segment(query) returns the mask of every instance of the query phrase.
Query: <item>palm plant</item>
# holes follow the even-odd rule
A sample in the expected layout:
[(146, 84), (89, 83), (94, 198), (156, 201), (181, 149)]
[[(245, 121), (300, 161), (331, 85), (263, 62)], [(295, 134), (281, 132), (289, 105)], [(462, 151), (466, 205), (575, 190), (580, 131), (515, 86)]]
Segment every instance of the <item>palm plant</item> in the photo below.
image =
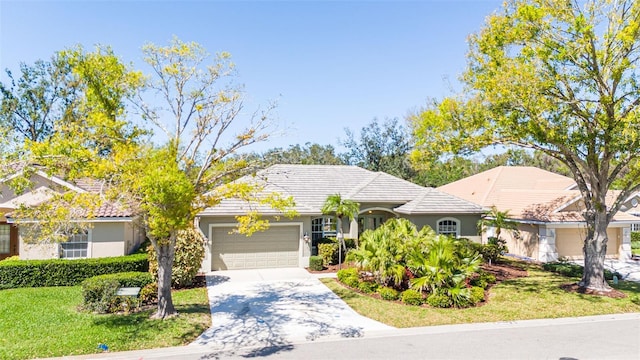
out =
[(488, 238), (488, 243), (483, 251), (484, 255), (490, 263), (498, 261), (500, 255), (508, 251), (505, 240), (500, 238), (501, 230), (509, 230), (514, 232), (514, 234), (518, 234), (518, 223), (509, 219), (511, 216), (508, 211), (499, 211), (496, 206), (492, 206), (489, 212), (484, 215), (479, 221), (477, 225), (480, 233), (484, 233), (490, 228), (496, 229), (494, 236)]
[(517, 231), (518, 223), (514, 221), (510, 220), (511, 214), (510, 216), (509, 210), (503, 211), (499, 211), (495, 205), (490, 208), (490, 211), (486, 213), (478, 223), (478, 230), (482, 233), (488, 230), (488, 228), (495, 228), (495, 237), (499, 239), (502, 230), (506, 230)]
[(417, 246), (420, 235), (414, 224), (406, 219), (391, 219), (375, 230), (367, 230), (361, 235), (359, 247), (349, 252), (347, 256), (348, 260), (352, 261), (363, 270), (371, 272), (380, 284), (385, 285), (400, 286), (405, 278), (405, 260), (408, 249), (413, 248)]
[(415, 276), (411, 281), (411, 287), (420, 291), (428, 291), (432, 293), (447, 293), (455, 305), (463, 305), (468, 301), (470, 294), (465, 285), (466, 280), (474, 273), (478, 271), (481, 261), (480, 255), (467, 249), (460, 241), (446, 236), (434, 235), (427, 241), (426, 250), (415, 249), (407, 255), (407, 266)]
[(337, 221), (337, 229), (340, 248), (339, 251), (339, 265), (342, 261), (342, 249), (346, 248), (342, 231), (342, 221), (343, 217), (347, 217), (351, 221), (359, 214), (359, 203), (351, 200), (342, 198), (341, 194), (334, 194), (328, 196), (323, 205), (320, 211), (324, 214), (335, 214)]

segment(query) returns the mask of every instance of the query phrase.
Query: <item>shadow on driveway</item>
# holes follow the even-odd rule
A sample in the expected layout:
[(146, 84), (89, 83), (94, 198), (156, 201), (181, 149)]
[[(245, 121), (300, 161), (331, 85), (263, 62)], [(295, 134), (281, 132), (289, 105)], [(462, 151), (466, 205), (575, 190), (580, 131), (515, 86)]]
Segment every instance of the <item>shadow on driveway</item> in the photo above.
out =
[(218, 350), (227, 351), (250, 347), (255, 349), (241, 356), (263, 356), (292, 349), (291, 343), (312, 341), (322, 338), (347, 338), (362, 337), (367, 330), (387, 330), (391, 327), (361, 316), (354, 311), (317, 279), (308, 279), (273, 281), (235, 282), (214, 275), (208, 277), (208, 287), (212, 317), (212, 327), (203, 333), (194, 343)]

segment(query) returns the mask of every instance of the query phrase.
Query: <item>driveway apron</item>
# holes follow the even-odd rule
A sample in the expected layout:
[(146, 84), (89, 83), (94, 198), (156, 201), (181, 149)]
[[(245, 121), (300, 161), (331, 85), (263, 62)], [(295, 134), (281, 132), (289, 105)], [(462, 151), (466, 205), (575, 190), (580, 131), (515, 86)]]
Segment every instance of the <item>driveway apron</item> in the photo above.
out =
[(304, 269), (293, 268), (289, 269), (272, 269), (217, 271), (207, 275), (207, 282), (212, 318), (212, 327), (203, 333), (193, 344), (204, 345), (211, 348), (229, 350), (245, 347), (256, 347), (279, 346), (322, 339), (349, 338), (362, 337), (368, 332), (394, 329), (386, 325), (359, 315), (335, 294)]
[[(604, 265), (605, 269), (607, 269), (613, 272), (617, 272), (621, 276), (620, 280), (624, 280), (629, 281), (636, 282), (640, 283), (640, 261), (638, 260), (630, 259), (625, 261), (614, 259), (605, 259)], [(575, 260), (573, 262), (579, 265), (584, 266), (584, 260)]]

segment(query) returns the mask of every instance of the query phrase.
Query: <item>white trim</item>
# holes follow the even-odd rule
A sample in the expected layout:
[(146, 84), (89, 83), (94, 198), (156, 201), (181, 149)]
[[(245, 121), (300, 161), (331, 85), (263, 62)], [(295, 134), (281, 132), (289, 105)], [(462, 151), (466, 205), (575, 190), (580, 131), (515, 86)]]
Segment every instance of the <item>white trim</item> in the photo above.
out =
[(59, 185), (64, 186), (79, 193), (87, 193), (87, 191), (68, 182), (54, 176), (50, 176), (48, 175), (44, 172), (40, 170), (39, 170), (35, 172), (35, 173)]
[(459, 219), (452, 217), (445, 217), (438, 219), (436, 222), (436, 229), (435, 229), (437, 234), (440, 234), (439, 229), (439, 225), (441, 221), (454, 221), (456, 224), (456, 238), (460, 238), (461, 222)]
[(567, 202), (555, 209), (552, 213), (558, 213), (565, 209), (571, 205), (582, 199), (582, 195), (577, 195), (577, 196)]
[[(66, 187), (71, 190), (73, 190), (79, 193), (86, 193), (87, 191), (70, 183), (59, 178), (54, 176), (50, 176), (41, 170), (38, 170), (33, 173), (38, 175), (52, 182), (62, 186)], [(5, 178), (0, 179), (0, 183), (4, 183), (13, 179), (25, 173), (23, 169)]]
[[(308, 266), (309, 259), (311, 252), (311, 247), (310, 243), (306, 244), (303, 238), (304, 232), (303, 233), (304, 222), (270, 222), (268, 227), (277, 226), (299, 226), (298, 267), (301, 268)], [(209, 244), (209, 255), (210, 263), (212, 262), (213, 240), (212, 233), (213, 235), (213, 228), (220, 228), (229, 227), (236, 228), (238, 225), (238, 223), (214, 223), (209, 225), (209, 232), (208, 236)], [(309, 256), (304, 256), (304, 246), (309, 246)], [(270, 229), (266, 229), (260, 232), (265, 232)], [(211, 263), (209, 266), (209, 271), (211, 271)]]
[(398, 213), (397, 213), (391, 209), (382, 207), (373, 207), (369, 208), (363, 209), (357, 214), (359, 215), (363, 214), (369, 211), (382, 211), (393, 214), (393, 215), (398, 216)]

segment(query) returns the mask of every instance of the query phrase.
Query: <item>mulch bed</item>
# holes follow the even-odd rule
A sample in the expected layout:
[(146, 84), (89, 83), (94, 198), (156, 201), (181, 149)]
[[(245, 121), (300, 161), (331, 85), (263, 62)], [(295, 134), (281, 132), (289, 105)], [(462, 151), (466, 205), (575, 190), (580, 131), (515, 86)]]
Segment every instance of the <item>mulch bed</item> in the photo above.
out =
[(596, 290), (588, 289), (581, 287), (576, 283), (572, 283), (568, 284), (564, 284), (560, 286), (564, 291), (570, 292), (590, 295), (607, 297), (616, 299), (625, 298), (628, 296), (621, 291), (614, 289), (609, 290), (611, 291), (600, 291)]
[(481, 265), (481, 269), (495, 276), (497, 282), (501, 282), (506, 280), (524, 277), (528, 277), (528, 272), (516, 266), (511, 265), (507, 264), (491, 264), (493, 265), (486, 264)]

